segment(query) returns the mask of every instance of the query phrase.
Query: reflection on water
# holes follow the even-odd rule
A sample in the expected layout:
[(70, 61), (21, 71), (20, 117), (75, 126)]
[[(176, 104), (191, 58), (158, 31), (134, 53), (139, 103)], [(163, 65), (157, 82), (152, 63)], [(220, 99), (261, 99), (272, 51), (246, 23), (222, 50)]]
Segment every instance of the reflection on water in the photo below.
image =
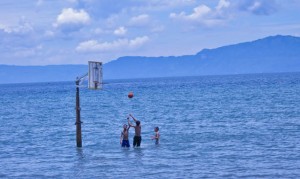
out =
[(136, 158), (138, 159), (142, 159), (142, 158), (144, 155), (143, 151), (146, 149), (140, 148), (134, 148), (134, 153)]
[(76, 157), (74, 163), (74, 175), (75, 177), (79, 177), (82, 176), (82, 175), (84, 172), (85, 157), (83, 152), (83, 148), (80, 148), (76, 147)]
[(83, 152), (83, 148), (80, 148), (76, 147), (77, 154), (78, 160), (79, 161), (84, 159), (84, 157), (85, 157)]

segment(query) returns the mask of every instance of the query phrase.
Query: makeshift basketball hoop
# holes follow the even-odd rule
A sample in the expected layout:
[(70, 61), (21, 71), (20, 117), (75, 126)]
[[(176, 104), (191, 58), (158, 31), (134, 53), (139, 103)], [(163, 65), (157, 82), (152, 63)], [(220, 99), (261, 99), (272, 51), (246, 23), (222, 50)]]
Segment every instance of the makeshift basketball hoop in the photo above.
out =
[(89, 68), (88, 75), (88, 88), (91, 89), (102, 89), (102, 62), (98, 62), (90, 61), (88, 63)]
[(102, 76), (102, 62), (89, 61), (88, 64), (89, 70), (88, 68), (88, 73), (80, 77), (77, 77), (75, 82), (76, 82), (76, 126), (76, 135), (77, 147), (82, 147), (81, 127), (80, 112), (80, 101), (79, 90), (79, 86), (85, 79), (88, 75), (88, 88), (91, 89), (97, 90), (98, 89), (102, 89), (103, 84), (102, 81), (103, 81)]

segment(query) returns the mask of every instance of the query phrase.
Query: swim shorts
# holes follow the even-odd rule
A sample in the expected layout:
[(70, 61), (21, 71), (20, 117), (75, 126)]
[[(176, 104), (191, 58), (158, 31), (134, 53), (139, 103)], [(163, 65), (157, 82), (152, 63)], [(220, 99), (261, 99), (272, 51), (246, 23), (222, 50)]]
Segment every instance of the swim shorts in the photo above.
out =
[(141, 139), (142, 141), (141, 136), (134, 136), (133, 142), (133, 146), (135, 147), (137, 147), (135, 146), (140, 147), (141, 141)]
[(122, 140), (122, 147), (130, 147), (129, 140)]

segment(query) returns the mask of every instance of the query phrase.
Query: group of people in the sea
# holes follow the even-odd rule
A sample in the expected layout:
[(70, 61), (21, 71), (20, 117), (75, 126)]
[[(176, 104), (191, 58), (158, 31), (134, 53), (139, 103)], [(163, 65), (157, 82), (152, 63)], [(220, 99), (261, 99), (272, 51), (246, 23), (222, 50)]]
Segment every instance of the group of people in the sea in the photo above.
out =
[[(126, 124), (123, 125), (123, 131), (121, 132), (120, 143), (122, 147), (130, 147), (129, 138), (129, 131), (130, 127), (133, 127), (135, 130), (135, 135), (133, 139), (133, 147), (140, 147), (142, 139), (141, 134), (141, 122), (134, 117), (130, 114), (129, 115), (127, 118), (128, 122), (128, 125)], [(155, 127), (154, 129), (155, 135), (150, 138), (153, 140), (155, 140), (155, 144), (158, 145), (159, 143), (160, 136), (159, 131), (159, 127)], [(133, 119), (136, 124), (137, 125), (133, 125), (130, 121), (130, 117)]]

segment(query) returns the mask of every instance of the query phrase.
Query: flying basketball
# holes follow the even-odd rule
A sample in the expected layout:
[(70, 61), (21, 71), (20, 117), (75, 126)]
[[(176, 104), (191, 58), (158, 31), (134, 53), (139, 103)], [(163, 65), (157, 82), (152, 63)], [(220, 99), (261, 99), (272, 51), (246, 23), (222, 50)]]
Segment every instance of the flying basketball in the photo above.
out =
[(133, 96), (133, 92), (129, 92), (128, 94), (128, 98), (133, 98), (134, 94)]

